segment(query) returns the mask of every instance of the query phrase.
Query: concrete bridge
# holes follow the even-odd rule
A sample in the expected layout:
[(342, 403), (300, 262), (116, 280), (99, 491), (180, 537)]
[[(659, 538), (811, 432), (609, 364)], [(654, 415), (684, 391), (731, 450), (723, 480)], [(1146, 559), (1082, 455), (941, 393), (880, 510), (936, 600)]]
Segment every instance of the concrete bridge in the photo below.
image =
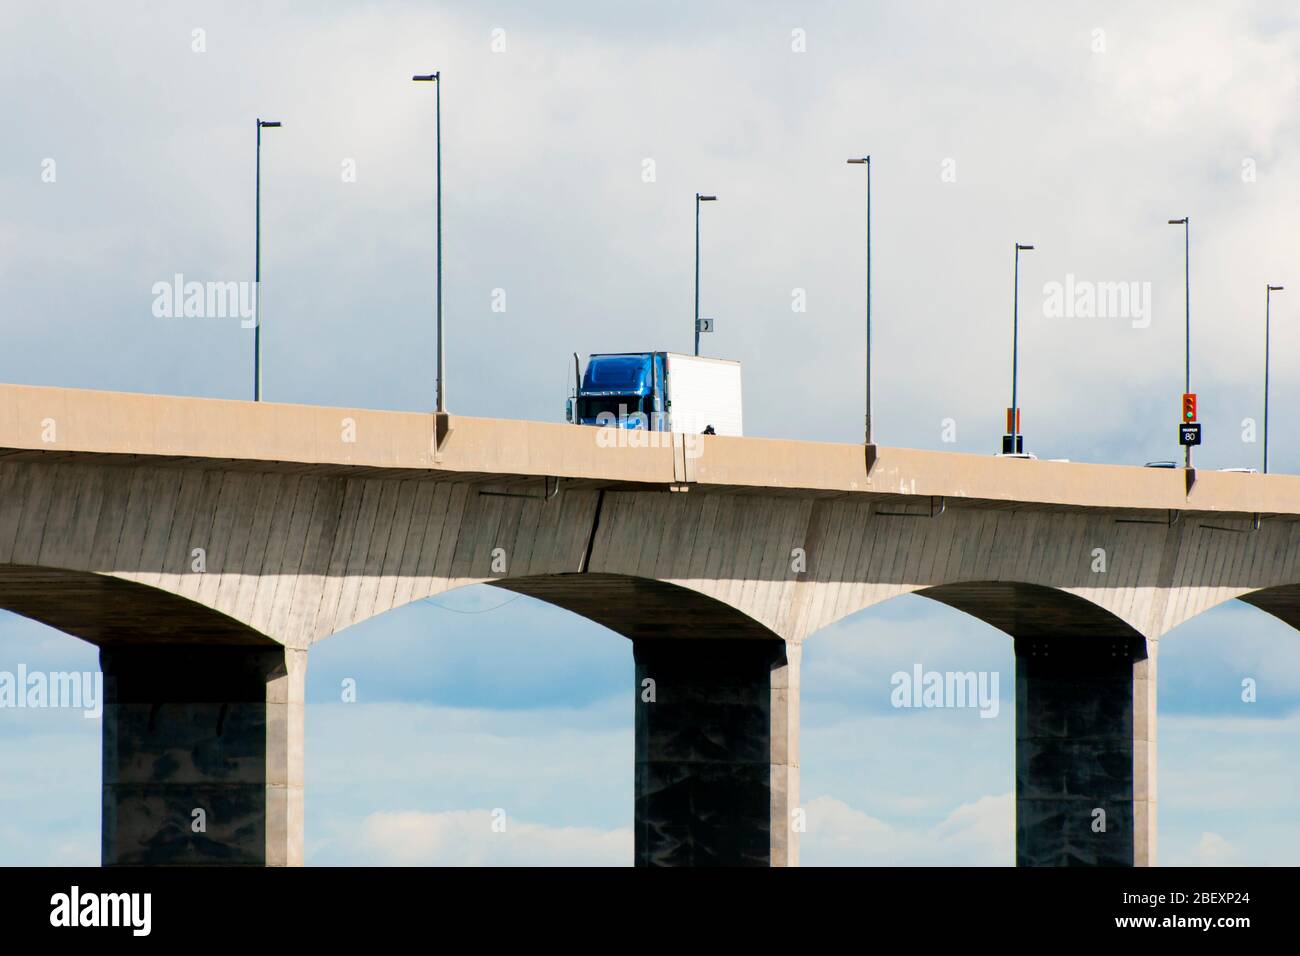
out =
[[(0, 606), (99, 645), (107, 692), (103, 731), (102, 861), (106, 864), (301, 864), (303, 824), (303, 692), (308, 651), (316, 641), (408, 602), (478, 581), (539, 598), (595, 620), (630, 639), (636, 665), (635, 857), (638, 864), (797, 864), (799, 784), (799, 670), (802, 642), (825, 625), (901, 593), (917, 593), (972, 614), (1009, 634), (1016, 653), (1016, 846), (1019, 865), (1154, 864), (1156, 844), (1156, 666), (1159, 637), (1193, 616), (1234, 597), (1300, 624), (1300, 478), (1048, 462), (810, 442), (637, 434), (553, 424), (0, 385)], [(207, 833), (191, 832), (192, 812), (206, 811)], [(1094, 832), (1095, 810), (1106, 811), (1106, 832)]]

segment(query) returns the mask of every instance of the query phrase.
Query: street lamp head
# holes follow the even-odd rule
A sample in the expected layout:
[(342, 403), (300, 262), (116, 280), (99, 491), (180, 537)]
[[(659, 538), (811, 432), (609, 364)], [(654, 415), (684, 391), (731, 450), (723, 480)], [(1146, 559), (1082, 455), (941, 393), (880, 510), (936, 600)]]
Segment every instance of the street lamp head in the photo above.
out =
[(282, 126), (281, 121), (265, 121), (258, 119), (258, 125), (263, 128), (278, 128)]
[(869, 164), (870, 160), (869, 156), (861, 158), (850, 158), (845, 161), (849, 164)]
[(1188, 217), (1177, 219), (1172, 219), (1168, 221), (1168, 224), (1175, 225), (1188, 223)]
[(1277, 286), (1269, 285), (1266, 287), (1269, 292), (1274, 291), (1280, 291), (1284, 290), (1284, 286)]
[(414, 81), (427, 82), (438, 81), (440, 78), (440, 72), (436, 72), (429, 74), (413, 75), (412, 80)]
[(714, 195), (706, 195), (697, 193), (696, 196), (697, 200), (702, 202), (711, 201), (716, 201), (717, 197)]
[(1016, 250), (1033, 250), (1035, 247), (1029, 244), (1024, 244), (1016, 243)]

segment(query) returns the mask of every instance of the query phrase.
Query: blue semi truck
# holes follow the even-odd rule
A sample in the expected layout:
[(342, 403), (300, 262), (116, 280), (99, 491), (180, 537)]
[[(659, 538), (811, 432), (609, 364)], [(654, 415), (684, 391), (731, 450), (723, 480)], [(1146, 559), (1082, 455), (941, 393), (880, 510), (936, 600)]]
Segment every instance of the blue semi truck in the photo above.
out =
[(567, 407), (567, 421), (582, 425), (609, 426), (660, 431), (741, 436), (743, 432), (741, 367), (738, 362), (667, 352), (591, 354), (584, 372), (575, 353), (575, 384)]

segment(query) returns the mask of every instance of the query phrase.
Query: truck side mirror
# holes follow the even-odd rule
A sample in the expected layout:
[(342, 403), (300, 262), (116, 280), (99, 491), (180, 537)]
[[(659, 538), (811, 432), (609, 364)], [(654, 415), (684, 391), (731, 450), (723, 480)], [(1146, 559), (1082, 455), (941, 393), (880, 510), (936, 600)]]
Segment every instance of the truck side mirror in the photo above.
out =
[(574, 402), (572, 398), (569, 398), (566, 403), (566, 420), (571, 424), (574, 420)]

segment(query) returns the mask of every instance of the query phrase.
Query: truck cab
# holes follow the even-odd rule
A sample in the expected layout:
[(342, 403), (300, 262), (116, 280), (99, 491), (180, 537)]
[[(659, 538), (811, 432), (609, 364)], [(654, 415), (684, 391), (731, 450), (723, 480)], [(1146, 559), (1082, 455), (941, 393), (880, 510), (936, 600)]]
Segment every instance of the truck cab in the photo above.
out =
[(619, 427), (659, 431), (666, 430), (664, 390), (663, 386), (666, 376), (664, 352), (591, 355), (571, 406), (570, 420), (583, 425), (615, 425)]

